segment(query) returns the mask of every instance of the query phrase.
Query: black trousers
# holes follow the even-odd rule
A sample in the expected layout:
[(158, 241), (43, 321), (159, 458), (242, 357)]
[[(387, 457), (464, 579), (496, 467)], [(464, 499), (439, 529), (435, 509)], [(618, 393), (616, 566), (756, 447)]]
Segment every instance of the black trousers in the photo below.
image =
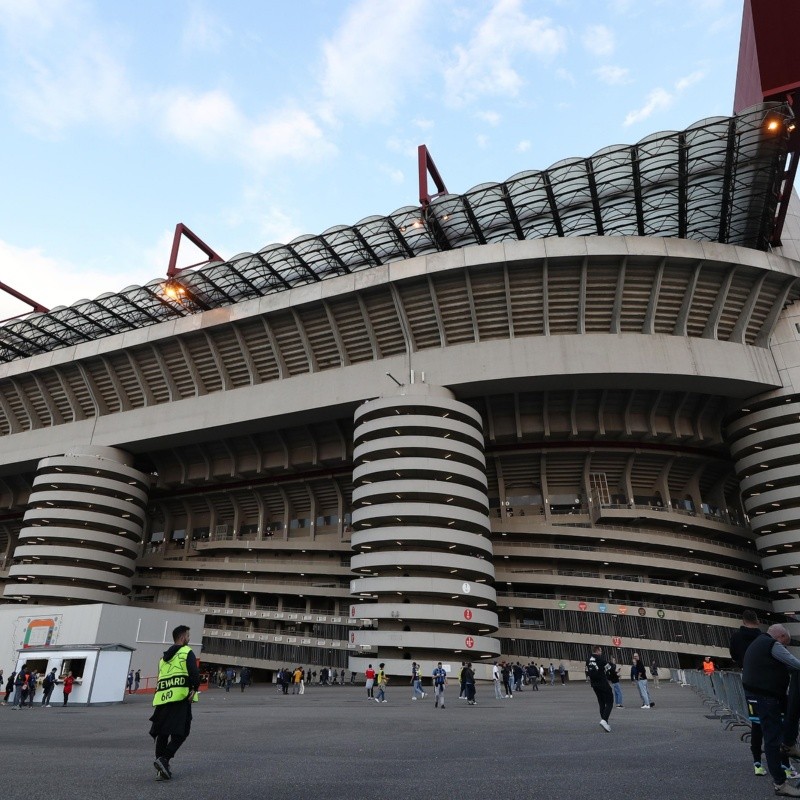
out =
[(156, 758), (163, 757), (167, 759), (173, 758), (178, 750), (185, 741), (187, 737), (180, 735), (171, 734), (173, 735), (160, 735), (155, 738), (155, 754)]
[(592, 688), (596, 696), (598, 701), (601, 719), (608, 722), (614, 704), (613, 699), (613, 692), (610, 685), (606, 684), (605, 686), (597, 686), (593, 685)]

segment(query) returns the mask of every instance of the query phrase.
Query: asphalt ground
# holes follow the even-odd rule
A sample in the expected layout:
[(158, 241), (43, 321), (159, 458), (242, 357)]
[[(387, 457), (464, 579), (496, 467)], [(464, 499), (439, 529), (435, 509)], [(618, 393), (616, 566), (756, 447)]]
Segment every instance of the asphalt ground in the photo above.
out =
[(388, 800), (407, 797), (416, 800), (484, 800), (488, 798), (552, 800), (599, 798), (747, 800), (774, 796), (770, 777), (753, 777), (749, 749), (737, 732), (725, 731), (690, 688), (667, 684), (652, 692), (657, 707), (642, 710), (634, 686), (623, 684), (627, 707), (613, 710), (610, 735), (599, 726), (597, 703), (590, 687), (583, 682), (520, 692), (511, 700), (494, 700), (492, 687), (478, 686), (478, 705), (470, 706), (449, 686), (446, 710), (434, 709), (431, 695), (412, 703), (410, 686), (393, 683), (387, 690), (387, 704), (375, 704), (360, 687), (309, 687), (303, 696), (284, 696), (269, 686), (251, 687), (244, 693), (211, 688), (195, 706), (192, 734), (172, 763), (174, 779), (158, 783), (153, 766), (153, 741), (148, 735), (151, 696), (135, 695), (119, 706), (0, 709), (1, 800), (135, 800), (158, 797), (182, 800)]

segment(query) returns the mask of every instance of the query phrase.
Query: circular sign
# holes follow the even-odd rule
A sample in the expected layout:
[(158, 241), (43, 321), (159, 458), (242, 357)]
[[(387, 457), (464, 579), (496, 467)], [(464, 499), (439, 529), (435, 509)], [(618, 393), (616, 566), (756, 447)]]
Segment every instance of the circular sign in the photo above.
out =
[(626, 606), (622, 605), (618, 607), (618, 610), (620, 614), (626, 614), (628, 609), (627, 608)]
[(350, 635), (350, 639), (351, 643), (355, 643), (355, 634), (353, 631)]
[(463, 615), (466, 620), (471, 620), (473, 615), (473, 612), (469, 609), (465, 609)]
[(613, 646), (617, 647), (621, 647), (622, 641), (620, 637), (614, 637), (613, 636), (612, 641)]
[(469, 583), (465, 582), (462, 585), (462, 591), (467, 594), (469, 594), (471, 590), (471, 587)]
[(658, 609), (656, 613), (659, 618), (662, 619), (665, 617), (665, 613), (663, 609)]
[(355, 606), (351, 606), (350, 612), (350, 616), (353, 617), (356, 615), (356, 610)]
[(567, 607), (567, 602), (563, 600), (560, 600), (558, 604), (559, 608), (564, 609)]
[(607, 610), (607, 606), (604, 604), (599, 604), (598, 609), (601, 613), (605, 613)]
[(465, 638), (465, 646), (468, 648), (473, 648), (475, 643), (473, 637), (469, 636)]
[(646, 614), (646, 609), (643, 607), (639, 607), (637, 611), (638, 615), (641, 616), (645, 616)]
[(582, 611), (586, 611), (588, 607), (587, 603), (583, 601), (582, 601), (578, 603), (578, 608)]

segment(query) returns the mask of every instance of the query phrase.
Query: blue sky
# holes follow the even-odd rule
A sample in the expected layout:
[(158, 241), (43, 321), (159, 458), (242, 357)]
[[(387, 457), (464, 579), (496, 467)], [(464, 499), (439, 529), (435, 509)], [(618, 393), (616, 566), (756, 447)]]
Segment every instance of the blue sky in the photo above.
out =
[[(563, 158), (588, 155), (605, 146), (636, 141), (653, 132), (684, 127), (699, 119), (731, 112), (743, 0), (356, 0), (268, 0), (104, 2), (100, 0), (0, 0), (0, 279), (52, 308), (165, 275), (174, 224), (182, 221), (224, 257), (417, 203), (416, 146), (426, 142), (450, 191), (458, 194), (481, 182), (502, 180), (522, 170), (544, 168)], [(0, 318), (26, 310), (0, 294)]]

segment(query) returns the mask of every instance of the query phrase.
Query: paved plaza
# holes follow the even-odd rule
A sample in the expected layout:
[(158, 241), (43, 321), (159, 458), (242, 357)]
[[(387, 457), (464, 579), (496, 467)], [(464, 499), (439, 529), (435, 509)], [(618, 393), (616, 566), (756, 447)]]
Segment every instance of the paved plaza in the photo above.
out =
[(359, 687), (311, 687), (304, 696), (284, 696), (266, 686), (227, 693), (215, 687), (204, 693), (195, 713), (193, 734), (173, 762), (174, 779), (168, 783), (154, 781), (152, 740), (147, 736), (150, 696), (132, 696), (122, 705), (100, 708), (0, 709), (0, 740), (4, 759), (2, 800), (136, 800), (162, 796), (171, 800), (356, 800), (450, 800), (537, 798), (559, 800), (598, 798), (742, 800), (772, 797), (771, 779), (753, 777), (749, 750), (736, 733), (724, 731), (690, 689), (668, 684), (652, 692), (658, 707), (643, 711), (634, 688), (625, 682), (626, 708), (613, 710), (611, 735), (601, 730), (594, 693), (583, 682), (519, 693), (513, 700), (493, 700), (491, 688), (479, 687), (478, 704), (470, 708), (451, 687), (445, 711), (434, 709), (431, 698), (412, 703), (410, 686), (391, 684), (386, 705), (367, 700)]

